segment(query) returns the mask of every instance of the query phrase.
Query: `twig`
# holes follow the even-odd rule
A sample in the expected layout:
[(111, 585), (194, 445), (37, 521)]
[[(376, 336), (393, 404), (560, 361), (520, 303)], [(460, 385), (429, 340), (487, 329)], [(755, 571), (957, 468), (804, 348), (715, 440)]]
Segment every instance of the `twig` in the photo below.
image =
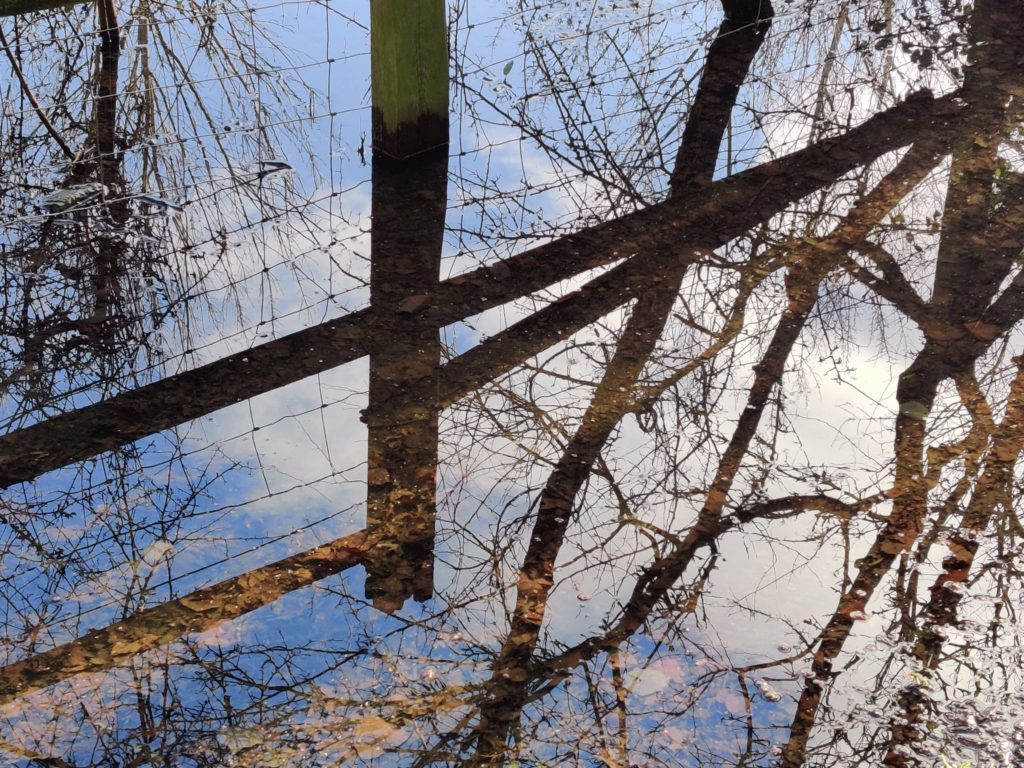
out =
[(11, 50), (6, 37), (0, 28), (0, 41), (18, 79), (24, 93), (46, 130), (56, 142), (69, 160), (73, 160), (78, 156), (71, 149), (53, 125), (37, 100)]

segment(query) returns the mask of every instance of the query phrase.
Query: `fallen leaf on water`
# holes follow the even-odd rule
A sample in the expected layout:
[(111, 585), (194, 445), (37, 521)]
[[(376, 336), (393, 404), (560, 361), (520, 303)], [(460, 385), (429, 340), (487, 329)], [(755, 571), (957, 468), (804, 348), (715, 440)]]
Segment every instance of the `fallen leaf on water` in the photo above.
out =
[(261, 734), (250, 728), (228, 726), (217, 732), (216, 740), (233, 754), (237, 753), (243, 750), (262, 745), (264, 740)]
[(373, 737), (379, 739), (387, 738), (397, 728), (382, 718), (374, 714), (370, 714), (363, 717), (354, 724), (352, 731), (353, 735), (360, 737)]
[(204, 612), (212, 610), (218, 607), (216, 601), (207, 596), (187, 595), (179, 598), (178, 602), (187, 609), (197, 612)]
[(771, 702), (777, 702), (781, 700), (781, 695), (766, 681), (761, 679), (757, 684), (759, 690), (762, 696), (767, 700)]

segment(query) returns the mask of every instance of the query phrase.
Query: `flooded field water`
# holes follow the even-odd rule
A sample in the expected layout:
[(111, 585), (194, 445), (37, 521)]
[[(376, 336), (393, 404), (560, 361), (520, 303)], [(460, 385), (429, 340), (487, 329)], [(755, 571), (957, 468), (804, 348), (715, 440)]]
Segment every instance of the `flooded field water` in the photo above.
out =
[[(332, 0), (137, 0), (56, 6), (43, 0), (0, 2), (0, 280), (0, 487), (0, 764), (28, 768), (435, 766), (601, 767), (836, 766), (1010, 767), (1024, 764), (1022, 495), (1024, 483), (1024, 6), (1017, 0), (447, 0), (372, 0)], [(429, 37), (442, 59), (412, 90), (447, 95), (447, 106), (402, 130), (416, 151), (392, 151), (381, 131), (382, 56), (420, 55)], [(408, 32), (428, 5), (435, 31)], [(395, 32), (414, 35), (389, 54), (380, 42)]]

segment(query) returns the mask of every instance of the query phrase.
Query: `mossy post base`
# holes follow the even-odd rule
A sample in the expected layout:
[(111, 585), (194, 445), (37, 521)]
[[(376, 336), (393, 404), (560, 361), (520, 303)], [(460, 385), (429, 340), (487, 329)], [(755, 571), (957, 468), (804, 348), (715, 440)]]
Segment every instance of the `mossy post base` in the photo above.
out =
[(373, 151), (398, 159), (402, 159), (448, 144), (448, 58), (444, 0), (371, 0), (371, 80), (373, 115)]

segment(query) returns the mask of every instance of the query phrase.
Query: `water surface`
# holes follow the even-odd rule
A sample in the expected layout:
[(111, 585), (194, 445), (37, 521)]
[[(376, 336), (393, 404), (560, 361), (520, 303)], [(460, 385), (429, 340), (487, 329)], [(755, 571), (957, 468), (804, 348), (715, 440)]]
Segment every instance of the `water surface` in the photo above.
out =
[(1020, 521), (1024, 440), (1024, 133), (1024, 8), (1017, 1), (746, 2), (452, 0), (449, 4), (450, 142), (401, 162), (372, 151), (368, 3), (140, 3), (73, 7), (0, 19), (6, 76), (0, 115), (0, 262), (5, 289), (0, 310), (2, 638), (0, 654), (0, 763), (19, 767), (296, 766), (1011, 766), (1024, 763)]

